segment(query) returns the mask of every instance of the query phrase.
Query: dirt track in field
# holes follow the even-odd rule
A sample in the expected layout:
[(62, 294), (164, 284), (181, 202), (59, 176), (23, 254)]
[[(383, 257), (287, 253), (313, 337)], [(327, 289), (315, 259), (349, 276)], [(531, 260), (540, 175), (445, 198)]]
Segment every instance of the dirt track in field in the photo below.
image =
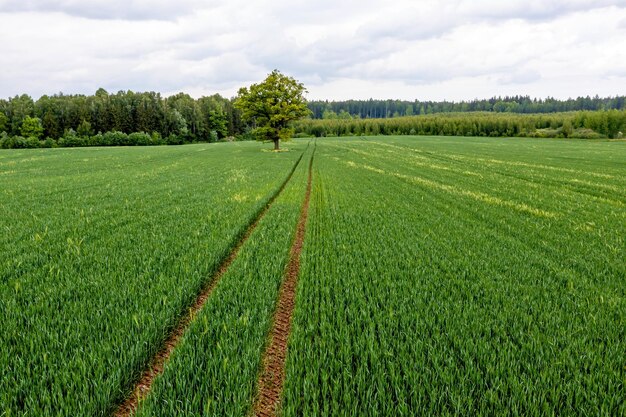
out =
[(181, 318), (177, 326), (164, 343), (157, 355), (153, 357), (148, 368), (143, 373), (129, 397), (119, 406), (113, 415), (117, 417), (128, 417), (134, 414), (138, 406), (139, 401), (147, 396), (156, 377), (163, 372), (164, 366), (192, 321), (202, 308), (221, 278), (237, 256), (240, 249), (249, 237), (274, 201), (282, 192), (291, 179), (304, 154), (306, 149), (294, 165), (290, 173), (278, 190), (270, 199), (267, 204), (248, 227), (246, 231), (214, 274), (206, 286), (197, 297), (195, 301), (188, 309), (189, 313)]
[(289, 262), (286, 269), (284, 279), (279, 292), (279, 297), (274, 315), (273, 322), (268, 344), (262, 360), (262, 369), (258, 383), (258, 391), (253, 411), (255, 416), (262, 417), (272, 417), (276, 416), (281, 397), (285, 374), (285, 363), (287, 355), (287, 347), (291, 326), (292, 316), (295, 304), (297, 280), (300, 268), (300, 256), (305, 236), (311, 190), (313, 155), (310, 160), (306, 192), (299, 219), (293, 244), (291, 248)]

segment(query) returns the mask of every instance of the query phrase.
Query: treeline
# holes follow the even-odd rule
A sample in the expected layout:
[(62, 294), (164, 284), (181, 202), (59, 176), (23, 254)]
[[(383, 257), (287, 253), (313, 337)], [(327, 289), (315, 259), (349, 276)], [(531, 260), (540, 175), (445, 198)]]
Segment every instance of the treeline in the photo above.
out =
[(27, 95), (16, 96), (7, 100), (0, 99), (0, 147), (32, 147), (40, 141), (40, 145), (76, 146), (126, 144), (135, 145), (146, 144), (148, 137), (151, 144), (172, 143), (210, 142), (245, 133), (246, 127), (242, 124), (237, 111), (233, 108), (232, 101), (217, 95), (195, 99), (184, 93), (165, 98), (158, 93), (123, 91), (111, 94), (100, 88), (94, 95), (63, 95), (43, 96), (36, 101)]
[(544, 114), (508, 114), (488, 112), (458, 113), (447, 113), (432, 115), (410, 116), (382, 119), (333, 119), (319, 120), (311, 119), (299, 121), (295, 127), (297, 136), (313, 136), (317, 137), (332, 136), (387, 135), (439, 135), (460, 136), (523, 137), (584, 138), (588, 139), (601, 138), (622, 138), (626, 129), (626, 111), (622, 110), (591, 111)]
[[(225, 139), (252, 139), (249, 126), (242, 122), (240, 114), (233, 104), (233, 100), (216, 95), (195, 99), (183, 92), (167, 98), (158, 93), (123, 91), (112, 94), (100, 88), (94, 95), (63, 95), (43, 96), (36, 101), (26, 94), (0, 101), (0, 148), (17, 148), (71, 146), (99, 146), (180, 144), (198, 142), (212, 142)], [(303, 136), (379, 135), (390, 134), (494, 136), (578, 137), (582, 138), (619, 137), (624, 130), (625, 96), (610, 98), (588, 97), (562, 101), (551, 99), (540, 100), (517, 96), (464, 102), (412, 102), (396, 100), (356, 100), (337, 102), (315, 101), (307, 103), (313, 116), (296, 124), (296, 134)]]
[(309, 107), (315, 119), (381, 118), (386, 118), (440, 113), (471, 112), (524, 113), (548, 113), (578, 111), (619, 110), (626, 110), (626, 96), (620, 96), (604, 98), (597, 97), (579, 97), (575, 99), (559, 100), (553, 98), (541, 99), (535, 99), (528, 96), (507, 96), (488, 99), (456, 102), (443, 101), (439, 102), (429, 101), (377, 100), (317, 101), (309, 101)]

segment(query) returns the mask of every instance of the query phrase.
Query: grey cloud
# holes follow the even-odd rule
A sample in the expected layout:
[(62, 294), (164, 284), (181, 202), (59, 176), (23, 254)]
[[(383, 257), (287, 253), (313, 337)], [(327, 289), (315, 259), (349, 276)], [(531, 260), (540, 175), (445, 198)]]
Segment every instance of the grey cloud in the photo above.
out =
[(358, 35), (368, 37), (374, 40), (380, 37), (386, 37), (405, 41), (426, 40), (443, 36), (461, 26), (487, 22), (494, 23), (514, 19), (530, 21), (549, 21), (576, 12), (583, 11), (587, 12), (605, 7), (626, 7), (626, 0), (506, 0), (457, 0), (444, 3), (432, 2), (404, 8), (392, 8), (381, 10), (380, 14), (359, 29)]
[[(457, 88), (466, 88), (473, 96), (480, 93), (470, 89), (473, 82), (489, 94), (493, 91), (554, 92), (552, 85), (557, 79), (562, 90), (574, 96), (584, 88), (614, 85), (613, 95), (625, 93), (618, 81), (606, 81), (605, 69), (613, 67), (616, 78), (622, 74), (623, 30), (617, 27), (626, 27), (626, 9), (619, 8), (625, 1), (503, 0), (401, 0), (391, 3), (369, 0), (322, 0), (315, 2), (301, 0), (213, 1), (209, 3), (191, 0), (149, 3), (145, 0), (135, 1), (19, 0), (0, 0), (0, 12), (22, 11), (13, 15), (2, 14), (0, 55), (13, 64), (0, 76), (0, 97), (23, 92), (31, 94), (52, 93), (56, 91), (93, 93), (100, 86), (112, 91), (131, 89), (166, 92), (187, 91), (194, 94), (209, 94), (213, 91), (234, 95), (239, 86), (258, 81), (274, 68), (300, 79), (318, 91), (328, 86), (327, 93), (346, 98), (353, 96), (353, 87), (365, 90), (371, 86), (389, 97), (409, 94), (402, 86), (418, 86), (436, 94), (458, 97)], [(573, 68), (592, 87), (580, 86), (572, 80)], [(437, 91), (440, 85), (453, 86), (447, 91)]]
[(373, 0), (343, 0), (339, 2), (335, 0), (319, 0), (315, 1), (305, 0), (295, 0), (287, 2), (274, 2), (271, 7), (271, 15), (281, 21), (288, 21), (296, 23), (321, 22), (328, 24), (328, 23), (345, 21), (348, 16), (352, 18), (359, 15), (366, 14), (373, 8), (380, 7), (380, 2)]
[(409, 82), (415, 84), (423, 84), (448, 80), (454, 78), (454, 72), (444, 68), (421, 68), (418, 66), (411, 68), (405, 68), (399, 69), (383, 65), (378, 67), (373, 71), (367, 66), (354, 67), (344, 71), (345, 76), (363, 78), (381, 81), (390, 79), (401, 80), (405, 82)]
[(384, 58), (394, 50), (389, 45), (382, 43), (373, 43), (368, 40), (357, 37), (351, 39), (342, 37), (336, 38), (329, 37), (320, 40), (304, 48), (299, 48), (292, 45), (285, 45), (277, 50), (261, 53), (250, 50), (246, 53), (256, 65), (272, 68), (279, 68), (283, 71), (294, 75), (323, 80), (330, 80), (347, 75), (354, 65), (366, 65), (373, 60)]
[(381, 38), (395, 39), (405, 41), (425, 40), (442, 36), (462, 24), (466, 19), (457, 10), (458, 0), (445, 3), (429, 1), (423, 3), (409, 3), (406, 7), (400, 8), (391, 6), (382, 10), (359, 28), (357, 35), (375, 41)]
[(360, 28), (358, 32), (358, 36), (366, 36), (374, 40), (381, 37), (407, 41), (424, 40), (439, 37), (454, 29), (458, 24), (457, 19), (452, 18), (446, 19), (435, 17), (431, 19), (425, 19), (418, 17), (405, 16), (402, 20), (391, 21), (387, 20), (378, 21), (375, 26), (371, 24), (365, 25)]
[(539, 72), (532, 70), (522, 71), (524, 70), (515, 70), (511, 73), (503, 76), (498, 79), (498, 82), (503, 85), (520, 85), (527, 84), (541, 80), (541, 75)]
[[(190, 14), (200, 5), (198, 0), (180, 0), (176, 2), (139, 0), (98, 0), (92, 1), (70, 0), (0, 0), (0, 12), (54, 12), (91, 19), (106, 20), (116, 19), (123, 20), (172, 20)], [(204, 7), (210, 3), (205, 2)]]
[(110, 92), (116, 92), (121, 90), (146, 91), (155, 91), (159, 92), (166, 91), (175, 91), (180, 89), (180, 82), (172, 78), (161, 72), (142, 71), (130, 72), (118, 73), (113, 75), (98, 77), (98, 82), (92, 80), (89, 84), (89, 89), (94, 91), (101, 86)]
[(470, 15), (478, 18), (495, 19), (520, 19), (533, 21), (550, 20), (572, 13), (582, 11), (589, 11), (612, 6), (619, 7), (626, 7), (626, 0), (553, 0), (549, 1), (541, 0), (511, 0), (503, 1), (497, 0), (475, 1), (465, 0), (459, 9), (466, 12)]
[(448, 65), (444, 62), (434, 63), (431, 65), (423, 65), (416, 63), (399, 67), (382, 60), (370, 62), (344, 69), (341, 73), (347, 77), (380, 81), (389, 80), (399, 80), (413, 84), (426, 84), (437, 83), (451, 80), (462, 77), (475, 77), (488, 76), (495, 73), (506, 74), (516, 71), (516, 66), (507, 64), (496, 67), (485, 68), (471, 67), (473, 66), (462, 67), (454, 64)]

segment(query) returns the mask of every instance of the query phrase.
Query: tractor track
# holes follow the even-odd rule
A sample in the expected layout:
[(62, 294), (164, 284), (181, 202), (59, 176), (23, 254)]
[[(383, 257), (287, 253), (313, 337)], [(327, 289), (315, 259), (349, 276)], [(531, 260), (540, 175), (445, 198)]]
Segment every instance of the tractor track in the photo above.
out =
[(293, 311), (295, 306), (297, 282), (300, 266), (300, 258), (305, 236), (311, 190), (314, 150), (309, 163), (307, 185), (306, 192), (290, 253), (289, 261), (285, 271), (284, 279), (280, 289), (267, 344), (261, 364), (262, 368), (258, 381), (258, 389), (253, 410), (253, 415), (259, 417), (273, 417), (277, 415), (285, 377), (285, 365), (287, 354), (288, 339), (290, 334)]
[(307, 146), (294, 165), (287, 177), (276, 192), (270, 198), (267, 203), (256, 215), (249, 224), (245, 231), (213, 274), (188, 310), (188, 313), (181, 317), (177, 325), (162, 345), (159, 351), (152, 359), (149, 366), (145, 369), (130, 395), (119, 405), (113, 415), (115, 417), (130, 417), (136, 412), (139, 402), (148, 395), (157, 376), (163, 372), (166, 363), (192, 321), (202, 308), (219, 282), (221, 278), (236, 258), (241, 248), (255, 229), (275, 200), (282, 192), (291, 179), (308, 148)]

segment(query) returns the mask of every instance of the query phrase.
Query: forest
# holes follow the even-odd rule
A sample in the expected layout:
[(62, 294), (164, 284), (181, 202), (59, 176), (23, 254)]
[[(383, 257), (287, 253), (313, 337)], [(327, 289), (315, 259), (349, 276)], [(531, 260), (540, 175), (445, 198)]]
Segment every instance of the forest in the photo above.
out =
[[(36, 100), (25, 94), (6, 99), (0, 99), (0, 148), (156, 145), (253, 139), (251, 123), (244, 123), (232, 100), (217, 94), (196, 99), (185, 93), (164, 97), (159, 93), (123, 91), (110, 93), (101, 88), (93, 95), (45, 95)], [(567, 100), (543, 99), (516, 96), (483, 100), (448, 102), (385, 100), (311, 101), (307, 104), (311, 112), (310, 117), (295, 124), (296, 135), (305, 136), (381, 135), (392, 134), (487, 136), (524, 136), (545, 137), (614, 138), (621, 137), (625, 129), (625, 97), (582, 97)]]
[(0, 101), (0, 147), (34, 147), (38, 142), (42, 146), (60, 146), (178, 144), (197, 142), (212, 142), (244, 132), (238, 113), (233, 108), (232, 101), (216, 95), (195, 99), (187, 94), (181, 93), (168, 97), (162, 97), (159, 93), (123, 91), (111, 94), (101, 88), (93, 95), (44, 95), (36, 101), (26, 94)]
[(320, 101), (310, 101), (309, 106), (315, 119), (352, 118), (386, 118), (439, 113), (468, 112), (527, 113), (548, 113), (578, 111), (619, 110), (626, 110), (626, 96), (619, 96), (603, 98), (598, 96), (592, 97), (579, 97), (575, 99), (560, 100), (552, 98), (540, 99), (523, 96), (506, 96), (487, 99), (455, 102), (447, 101), (436, 102), (432, 101), (374, 100)]
[(626, 110), (600, 110), (541, 114), (519, 114), (484, 112), (447, 113), (380, 119), (329, 119), (319, 120), (309, 119), (298, 121), (295, 126), (296, 135), (304, 137), (312, 136), (319, 137), (351, 136), (402, 135), (486, 136), (491, 137), (529, 137), (598, 139), (605, 138), (622, 138), (626, 129)]

